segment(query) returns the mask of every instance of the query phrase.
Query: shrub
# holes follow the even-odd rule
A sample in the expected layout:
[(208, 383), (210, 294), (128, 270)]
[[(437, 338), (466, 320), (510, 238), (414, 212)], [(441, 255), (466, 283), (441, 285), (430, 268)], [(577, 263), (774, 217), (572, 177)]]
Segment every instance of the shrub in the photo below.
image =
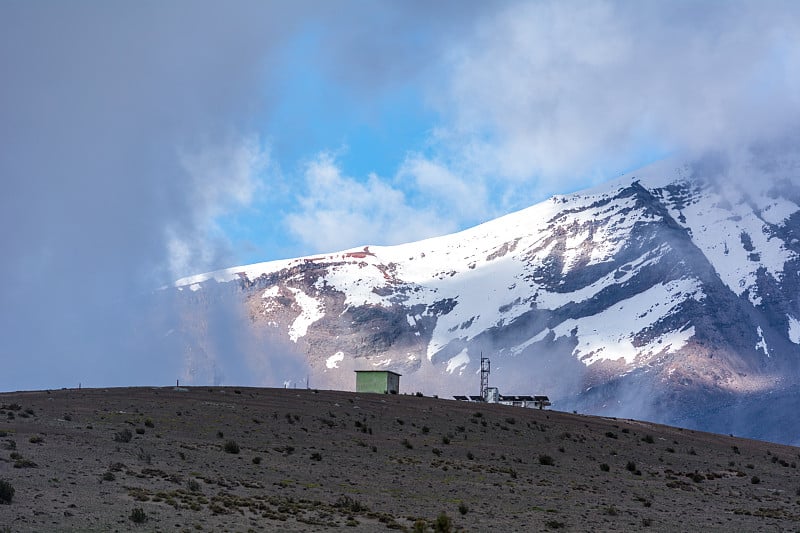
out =
[(562, 522), (555, 520), (549, 520), (545, 522), (545, 526), (550, 529), (558, 529), (563, 528), (567, 525), (563, 522)]
[(605, 433), (605, 436), (609, 438), (617, 439), (617, 435), (613, 432), (609, 431)]
[(142, 428), (140, 427), (135, 429), (135, 432), (140, 435), (145, 433), (145, 428)]
[(151, 464), (152, 460), (152, 453), (145, 449), (140, 447), (137, 451), (137, 457), (139, 460), (144, 462), (148, 464)]
[(626, 469), (631, 472), (635, 472), (636, 470), (636, 466), (635, 462), (631, 461), (628, 461), (626, 465)]
[(369, 508), (353, 498), (347, 495), (343, 495), (334, 503), (334, 507), (342, 509), (355, 513), (357, 513), (369, 511)]
[(467, 457), (469, 460), (473, 460), (474, 458), (474, 454), (470, 451), (467, 452)]
[(605, 509), (605, 514), (611, 516), (617, 516), (619, 513), (615, 506), (612, 504)]
[(29, 438), (29, 442), (32, 443), (36, 444), (41, 443), (44, 441), (43, 437), (42, 437), (38, 435), (34, 435), (36, 436), (32, 436)]
[(421, 429), (422, 433), (424, 434), (428, 434), (430, 432), (430, 428), (427, 426), (423, 426)]
[(435, 447), (432, 449), (432, 453), (437, 456), (441, 456), (442, 452), (441, 449)]
[(11, 504), (15, 491), (14, 487), (8, 481), (0, 479), (0, 504)]
[(652, 444), (654, 443), (654, 439), (652, 435), (647, 435), (641, 439), (646, 443)]
[(450, 444), (450, 439), (447, 435), (443, 435), (445, 436), (442, 436), (442, 443), (446, 445)]
[(228, 453), (235, 454), (240, 453), (240, 447), (236, 441), (232, 440), (227, 440), (223, 447), (224, 451)]
[(151, 418), (147, 418), (144, 422), (144, 425), (149, 428), (154, 428), (154, 423)]
[(468, 507), (464, 502), (460, 502), (458, 508), (459, 511), (461, 515), (465, 515), (468, 513), (469, 509)]
[(198, 481), (193, 479), (192, 479), (187, 482), (187, 487), (189, 491), (194, 492), (198, 492), (200, 489), (200, 485)]
[(758, 484), (760, 483), (760, 479), (759, 477), (754, 475), (754, 476), (751, 477), (751, 484)]
[(402, 442), (403, 446), (408, 449), (413, 449), (413, 445), (411, 443), (408, 439), (404, 439)]
[(609, 472), (610, 471), (610, 467), (607, 463), (603, 463), (600, 465), (600, 469), (605, 472)]
[(554, 465), (554, 461), (552, 457), (548, 455), (539, 455), (538, 460), (540, 465), (550, 465), (550, 466)]
[(102, 479), (105, 481), (114, 481), (115, 479), (115, 475), (112, 471), (107, 471), (102, 475)]
[(127, 443), (131, 441), (133, 434), (129, 429), (126, 428), (121, 431), (116, 433), (114, 437), (114, 441), (118, 442)]
[(437, 533), (449, 533), (453, 531), (452, 519), (442, 511), (438, 516), (434, 524), (434, 531)]
[(147, 516), (145, 512), (142, 508), (134, 508), (130, 514), (129, 519), (135, 523), (143, 523), (147, 520)]
[(252, 462), (252, 463), (257, 465), (261, 463), (262, 459), (260, 456), (253, 457)]
[(315, 452), (311, 454), (311, 459), (315, 461), (320, 461), (322, 460), (322, 456), (321, 453), (317, 452)]

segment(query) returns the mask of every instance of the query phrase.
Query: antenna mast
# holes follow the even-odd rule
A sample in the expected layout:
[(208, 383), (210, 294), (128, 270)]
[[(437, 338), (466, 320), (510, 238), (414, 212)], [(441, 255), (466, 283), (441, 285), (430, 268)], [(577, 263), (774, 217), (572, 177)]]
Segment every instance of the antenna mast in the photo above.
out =
[(488, 386), (489, 380), (490, 366), (490, 361), (488, 357), (486, 358), (483, 357), (481, 351), (481, 375), (480, 392), (480, 396), (485, 402)]

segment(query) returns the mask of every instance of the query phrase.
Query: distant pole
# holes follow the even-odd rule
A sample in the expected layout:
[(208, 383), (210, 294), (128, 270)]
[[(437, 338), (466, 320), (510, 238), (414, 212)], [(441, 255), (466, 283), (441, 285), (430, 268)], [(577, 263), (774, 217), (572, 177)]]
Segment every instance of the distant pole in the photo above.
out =
[(179, 379), (176, 379), (176, 388), (180, 387), (179, 386)]

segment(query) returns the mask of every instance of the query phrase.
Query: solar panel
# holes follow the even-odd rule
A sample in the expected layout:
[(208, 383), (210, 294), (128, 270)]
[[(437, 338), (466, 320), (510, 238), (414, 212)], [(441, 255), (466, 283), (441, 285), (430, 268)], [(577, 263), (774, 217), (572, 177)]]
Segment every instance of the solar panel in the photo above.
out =
[(534, 400), (537, 401), (549, 401), (549, 397), (548, 396), (544, 396), (539, 395), (535, 396), (534, 395)]
[(467, 401), (468, 399), (468, 397), (463, 395), (458, 395), (454, 396), (454, 399), (461, 401)]
[(480, 396), (469, 396), (470, 400), (475, 401), (479, 401), (481, 402), (485, 400)]

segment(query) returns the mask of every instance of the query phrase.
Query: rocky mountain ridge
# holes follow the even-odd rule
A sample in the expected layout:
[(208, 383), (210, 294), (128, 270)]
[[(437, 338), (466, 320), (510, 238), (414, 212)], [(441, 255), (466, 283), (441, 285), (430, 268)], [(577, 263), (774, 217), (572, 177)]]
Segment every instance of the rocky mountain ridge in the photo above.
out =
[[(281, 338), (306, 357), (314, 384), (351, 390), (354, 369), (389, 369), (402, 373), (401, 389), (429, 394), (477, 394), (480, 355), (492, 358), (492, 383), (508, 394), (548, 393), (556, 408), (639, 418), (694, 427), (759, 437), (760, 428), (727, 412), (758, 413), (758, 424), (765, 423), (760, 407), (766, 395), (777, 394), (794, 406), (800, 373), (800, 165), (791, 161), (765, 165), (753, 160), (735, 165), (712, 158), (681, 165), (667, 160), (591, 190), (555, 197), (529, 208), (455, 234), (397, 246), (367, 246), (330, 254), (239, 267), (182, 279), (175, 286), (187, 302), (222, 288), (235, 289), (254, 327)], [(794, 443), (792, 434), (782, 434), (772, 439)], [(775, 424), (785, 414), (773, 413)]]

